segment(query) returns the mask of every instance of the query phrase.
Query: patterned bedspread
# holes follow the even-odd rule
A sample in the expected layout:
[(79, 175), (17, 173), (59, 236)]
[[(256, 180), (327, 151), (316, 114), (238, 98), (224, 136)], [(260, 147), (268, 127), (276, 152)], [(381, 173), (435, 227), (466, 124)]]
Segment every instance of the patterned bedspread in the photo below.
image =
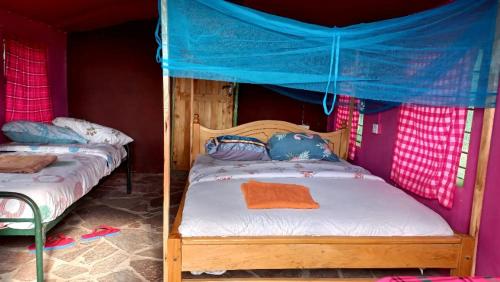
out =
[(232, 161), (218, 160), (205, 155), (201, 155), (197, 158), (193, 167), (190, 172), (189, 179), (191, 185), (196, 183), (216, 181), (257, 178), (325, 178), (348, 179), (367, 179), (384, 181), (381, 178), (373, 175), (368, 171), (361, 167), (352, 165), (344, 161), (334, 162), (315, 160), (293, 162), (275, 161)]
[[(65, 209), (91, 190), (99, 181), (103, 177), (110, 174), (120, 164), (126, 153), (123, 147), (115, 147), (107, 144), (49, 145), (32, 146), (17, 144), (5, 144), (0, 146), (0, 152), (17, 152), (13, 154), (57, 154), (58, 161), (37, 173), (30, 174), (0, 173), (0, 191), (23, 193), (35, 201), (39, 207), (42, 215), (42, 222), (48, 222), (53, 220), (63, 213)], [(0, 198), (0, 218), (33, 218), (33, 213), (30, 207), (25, 203), (15, 199)], [(0, 223), (0, 228), (8, 227), (19, 229), (26, 229), (34, 227), (32, 223)]]
[[(377, 176), (372, 175), (366, 170), (343, 161), (338, 162), (318, 161), (222, 161), (204, 155), (198, 157), (190, 173), (190, 185), (186, 195), (182, 220), (179, 230), (184, 237), (211, 236), (448, 236), (453, 235), (453, 231), (443, 218), (402, 191), (390, 185)], [(297, 209), (276, 209), (256, 210), (248, 209), (240, 186), (251, 179), (264, 182), (301, 185), (309, 188), (312, 198), (319, 204), (319, 208), (307, 210)]]

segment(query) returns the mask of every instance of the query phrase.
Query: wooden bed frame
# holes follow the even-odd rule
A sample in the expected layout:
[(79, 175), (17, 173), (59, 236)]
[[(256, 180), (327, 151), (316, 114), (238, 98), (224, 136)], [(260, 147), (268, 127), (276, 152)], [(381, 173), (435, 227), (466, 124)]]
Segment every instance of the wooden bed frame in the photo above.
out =
[[(482, 211), (495, 114), (495, 108), (485, 108), (483, 118), (477, 168), (475, 175), (473, 197), (468, 235), (457, 234), (446, 237), (369, 237), (365, 238), (321, 237), (310, 238), (306, 237), (226, 238), (181, 238), (177, 229), (181, 220), (183, 206), (181, 204), (172, 232), (169, 231), (171, 147), (171, 78), (168, 68), (163, 68), (163, 132), (164, 176), (163, 180), (164, 196), (164, 231), (163, 235), (164, 269), (164, 281), (181, 281), (181, 271), (212, 267), (212, 269), (269, 268), (308, 268), (325, 267), (334, 268), (341, 267), (348, 268), (361, 267), (365, 268), (382, 267), (386, 268), (401, 267), (413, 268), (442, 267), (450, 268), (453, 275), (474, 275), (475, 266)], [(164, 60), (169, 58), (169, 46), (167, 4), (168, 0), (160, 0), (162, 56)], [(198, 135), (197, 143), (192, 143), (192, 149), (200, 151), (203, 136), (216, 133), (195, 124), (191, 132)], [(266, 279), (270, 281), (289, 281), (290, 279)], [(257, 132), (247, 132), (247, 135), (262, 136)], [(248, 281), (256, 279), (234, 279), (230, 281)], [(222, 281), (219, 279), (207, 279), (203, 281)], [(302, 279), (302, 281), (317, 281), (317, 279)], [(225, 131), (235, 133), (236, 128)], [(352, 110), (348, 119), (352, 121)], [(340, 156), (345, 156), (346, 152), (342, 151)], [(191, 94), (191, 105), (193, 102), (193, 94)], [(193, 107), (191, 107), (191, 116), (193, 116)], [(329, 279), (338, 281), (347, 279)], [(351, 110), (353, 104), (351, 99)], [(335, 151), (335, 141), (333, 145)]]
[[(447, 236), (424, 237), (420, 236), (370, 237), (317, 236), (229, 237), (182, 237), (177, 230), (181, 222), (184, 199), (183, 199), (167, 241), (166, 270), (165, 276), (169, 282), (182, 282), (181, 271), (258, 269), (373, 268), (449, 268), (452, 275), (466, 276), (472, 273), (475, 241), (473, 236), (462, 234)], [(318, 133), (288, 122), (267, 120), (254, 122), (223, 130), (214, 130), (202, 127), (195, 115), (193, 120), (191, 162), (203, 150), (206, 140), (219, 135), (232, 134), (255, 137), (265, 141), (275, 132), (303, 132), (319, 134), (330, 143), (331, 149), (342, 158), (346, 159), (350, 128), (350, 121), (346, 128), (331, 133)], [(195, 279), (189, 281), (263, 281), (267, 279), (213, 279)], [(316, 281), (317, 279), (301, 279), (297, 281)]]

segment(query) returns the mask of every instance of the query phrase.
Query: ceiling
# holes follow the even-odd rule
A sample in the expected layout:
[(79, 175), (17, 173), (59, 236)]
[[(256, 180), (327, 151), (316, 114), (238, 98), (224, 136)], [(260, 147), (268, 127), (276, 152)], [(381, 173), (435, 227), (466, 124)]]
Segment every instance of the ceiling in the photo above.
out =
[(152, 19), (157, 17), (157, 0), (0, 0), (0, 9), (6, 10), (25, 17), (48, 24), (58, 29), (70, 32), (90, 30), (115, 25), (134, 20)]
[[(157, 0), (0, 0), (0, 9), (7, 10), (19, 15), (48, 24), (58, 29), (70, 32), (90, 30), (115, 25), (135, 20), (153, 19), (157, 17)], [(330, 26), (343, 26), (356, 23), (373, 21), (406, 15), (434, 7), (451, 1), (449, 0), (355, 0), (313, 0), (301, 1), (279, 0), (232, 0), (233, 2), (278, 15), (294, 18), (302, 21)]]

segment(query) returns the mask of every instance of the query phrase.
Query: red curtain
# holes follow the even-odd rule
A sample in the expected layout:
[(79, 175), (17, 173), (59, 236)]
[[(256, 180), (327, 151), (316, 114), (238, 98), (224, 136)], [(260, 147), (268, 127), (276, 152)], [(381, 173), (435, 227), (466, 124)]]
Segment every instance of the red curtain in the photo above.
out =
[(38, 46), (30, 46), (26, 44), (12, 40), (6, 40), (5, 45), (5, 68), (6, 90), (5, 118), (7, 122), (17, 120), (26, 120), (40, 122), (51, 122), (53, 118), (53, 111), (51, 97), (49, 92), (47, 62), (47, 48), (41, 48)]
[[(350, 97), (348, 96), (339, 95), (338, 98), (336, 110), (333, 118), (330, 116), (328, 119), (328, 130), (337, 130), (342, 128), (344, 124), (347, 124), (349, 117), (349, 107)], [(353, 117), (351, 130), (349, 143), (348, 158), (354, 161), (356, 150), (356, 140), (357, 132), (359, 117), (359, 112), (356, 108), (353, 112)], [(359, 103), (359, 99), (355, 99), (355, 104)]]
[(391, 179), (401, 187), (425, 198), (437, 199), (440, 204), (448, 208), (452, 208), (457, 173), (462, 146), (467, 110), (462, 108), (409, 106), (405, 105), (401, 107), (400, 111), (397, 137), (394, 152), (391, 174)]

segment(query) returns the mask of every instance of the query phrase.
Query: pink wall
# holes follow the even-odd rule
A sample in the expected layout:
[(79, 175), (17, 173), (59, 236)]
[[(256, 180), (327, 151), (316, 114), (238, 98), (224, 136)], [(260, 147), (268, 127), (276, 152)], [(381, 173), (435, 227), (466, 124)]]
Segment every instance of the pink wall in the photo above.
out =
[(479, 240), (478, 253), (479, 251), (477, 273), (481, 275), (491, 275), (500, 276), (500, 242), (499, 238), (500, 232), (500, 209), (497, 207), (500, 200), (500, 173), (500, 99), (497, 103), (495, 122), (492, 139), (486, 186), (485, 195)]
[[(497, 187), (500, 179), (498, 172), (500, 167), (500, 113), (496, 117), (489, 168), (479, 246), (477, 274), (482, 275), (500, 275), (500, 241), (496, 238), (500, 232), (500, 209), (496, 208), (496, 202), (500, 201), (500, 191)], [(394, 146), (397, 128), (398, 109), (393, 109), (383, 113), (365, 116), (364, 122), (362, 146), (358, 151), (355, 163), (366, 168), (375, 174), (389, 181)], [(436, 202), (413, 195), (416, 199), (442, 215), (457, 232), (466, 233), (468, 232), (472, 200), (472, 195), (475, 178), (477, 157), (478, 157), (483, 110), (477, 109), (474, 114), (473, 125), (466, 176), (464, 187), (457, 188), (453, 208), (449, 209), (442, 207)], [(381, 129), (380, 135), (371, 133), (372, 124), (378, 122)]]
[[(68, 112), (67, 89), (67, 68), (66, 63), (67, 41), (67, 34), (57, 30), (45, 24), (34, 21), (11, 13), (0, 9), (0, 43), (5, 38), (9, 38), (34, 42), (45, 44), (48, 46), (48, 69), (50, 89), (53, 98), (54, 112), (55, 116), (67, 116)], [(0, 87), (0, 125), (4, 123), (4, 86)], [(0, 81), (3, 79), (1, 74), (2, 70), (0, 70)]]

